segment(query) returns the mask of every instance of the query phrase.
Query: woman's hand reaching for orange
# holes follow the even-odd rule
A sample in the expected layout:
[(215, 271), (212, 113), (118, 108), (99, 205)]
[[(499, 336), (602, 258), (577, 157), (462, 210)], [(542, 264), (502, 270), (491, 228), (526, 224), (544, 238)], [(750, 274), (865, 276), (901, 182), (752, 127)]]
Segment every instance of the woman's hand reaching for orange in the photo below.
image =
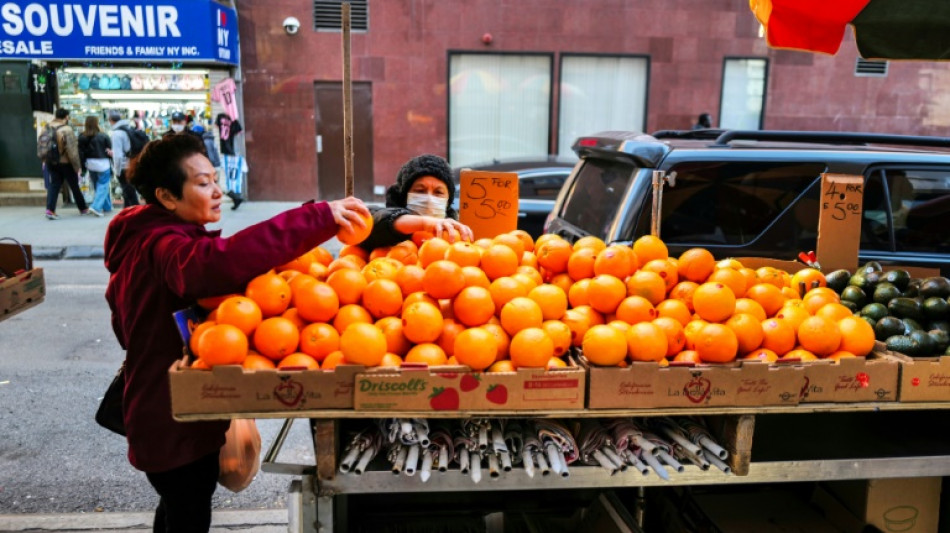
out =
[(370, 213), (368, 209), (360, 199), (353, 197), (347, 197), (340, 200), (329, 201), (328, 204), (330, 208), (335, 222), (343, 230), (351, 232), (355, 229), (361, 229), (367, 226), (366, 219), (370, 217)]
[(424, 231), (428, 231), (437, 237), (440, 237), (451, 243), (460, 240), (470, 242), (474, 239), (474, 235), (470, 227), (456, 220), (448, 218), (423, 217), (426, 221), (426, 227)]

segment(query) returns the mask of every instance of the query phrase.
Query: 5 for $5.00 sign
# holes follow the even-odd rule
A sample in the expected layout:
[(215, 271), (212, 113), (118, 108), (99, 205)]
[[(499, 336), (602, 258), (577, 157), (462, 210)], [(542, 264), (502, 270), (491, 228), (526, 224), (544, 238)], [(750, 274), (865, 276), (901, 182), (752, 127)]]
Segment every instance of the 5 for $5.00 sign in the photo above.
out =
[(493, 237), (517, 229), (519, 188), (518, 175), (515, 173), (462, 170), (460, 174), (460, 187), (459, 212), (460, 221), (471, 228), (476, 239)]

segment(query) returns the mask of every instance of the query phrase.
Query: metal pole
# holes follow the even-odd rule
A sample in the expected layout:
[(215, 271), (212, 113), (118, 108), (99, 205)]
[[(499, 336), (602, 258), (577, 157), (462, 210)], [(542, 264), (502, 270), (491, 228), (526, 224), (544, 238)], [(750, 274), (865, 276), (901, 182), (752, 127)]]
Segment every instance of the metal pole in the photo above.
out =
[(351, 63), (350, 31), (351, 27), (350, 3), (344, 1), (341, 5), (342, 11), (343, 71), (343, 124), (344, 146), (344, 184), (345, 196), (354, 196), (354, 175), (353, 132), (353, 125)]

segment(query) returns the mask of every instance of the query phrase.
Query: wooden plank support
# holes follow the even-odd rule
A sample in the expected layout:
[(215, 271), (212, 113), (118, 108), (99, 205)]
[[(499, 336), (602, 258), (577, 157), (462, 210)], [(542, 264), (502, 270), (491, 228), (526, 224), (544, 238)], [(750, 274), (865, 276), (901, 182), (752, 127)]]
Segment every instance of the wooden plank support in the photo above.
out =
[(728, 463), (736, 476), (748, 476), (751, 460), (751, 452), (755, 421), (754, 415), (745, 414), (741, 415), (720, 417), (717, 423), (710, 424), (716, 428), (719, 438), (719, 442), (729, 453)]
[(336, 420), (311, 420), (313, 432), (315, 457), (317, 468), (317, 482), (325, 480), (333, 480), (338, 469), (337, 458), (339, 454), (338, 423)]

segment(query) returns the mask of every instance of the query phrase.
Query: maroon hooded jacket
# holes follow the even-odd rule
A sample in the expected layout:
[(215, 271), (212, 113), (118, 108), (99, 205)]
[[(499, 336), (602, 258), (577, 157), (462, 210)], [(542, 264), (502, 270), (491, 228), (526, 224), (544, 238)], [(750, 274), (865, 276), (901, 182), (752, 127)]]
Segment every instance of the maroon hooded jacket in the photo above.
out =
[(241, 293), (252, 278), (297, 257), (333, 236), (338, 229), (328, 204), (309, 203), (247, 228), (228, 238), (221, 238), (218, 231), (208, 231), (201, 226), (183, 221), (162, 207), (155, 205), (138, 206), (121, 211), (110, 223), (105, 240), (105, 264), (111, 274), (106, 297), (112, 311), (113, 328), (120, 344), (126, 351), (126, 386), (124, 396), (124, 415), (131, 465), (145, 472), (162, 472), (187, 464), (216, 451), (223, 445), (229, 421), (180, 423), (173, 420), (171, 412), (168, 369), (182, 354), (183, 345), (171, 313), (193, 305), (198, 298), (231, 293)]

